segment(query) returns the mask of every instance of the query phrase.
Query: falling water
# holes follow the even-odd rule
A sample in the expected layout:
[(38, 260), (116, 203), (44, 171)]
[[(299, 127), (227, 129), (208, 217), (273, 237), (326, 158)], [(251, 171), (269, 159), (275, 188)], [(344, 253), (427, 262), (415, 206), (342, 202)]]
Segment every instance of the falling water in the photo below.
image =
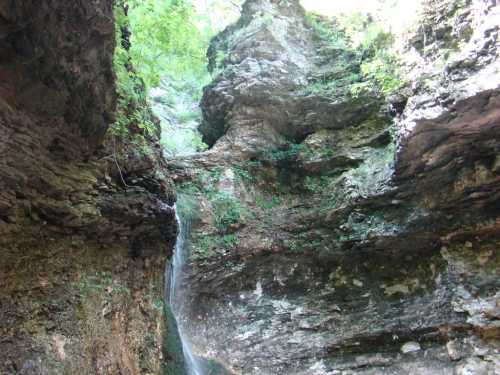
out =
[(180, 308), (179, 304), (182, 300), (181, 280), (182, 270), (188, 258), (188, 249), (186, 245), (186, 240), (190, 226), (190, 217), (185, 217), (181, 218), (178, 206), (184, 203), (184, 197), (178, 195), (178, 202), (174, 207), (179, 230), (177, 238), (172, 261), (167, 267), (166, 274), (166, 303), (170, 308), (177, 323), (178, 334), (181, 342), (184, 359), (184, 365), (187, 375), (204, 375), (203, 367), (201, 362), (194, 354), (191, 346), (181, 324)]

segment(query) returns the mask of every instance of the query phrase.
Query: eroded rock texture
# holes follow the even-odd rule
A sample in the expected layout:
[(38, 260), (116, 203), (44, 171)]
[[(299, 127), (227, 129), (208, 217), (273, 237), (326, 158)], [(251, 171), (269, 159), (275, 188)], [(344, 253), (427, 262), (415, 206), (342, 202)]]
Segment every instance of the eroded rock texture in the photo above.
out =
[(162, 174), (165, 168), (158, 145), (153, 146), (154, 154), (148, 158), (137, 157), (120, 161), (123, 177), (118, 174), (116, 152), (111, 139), (102, 147), (106, 131), (113, 118), (116, 98), (112, 65), (115, 36), (112, 1), (7, 1), (0, 3), (0, 282), (0, 373), (6, 374), (159, 374), (163, 359), (163, 281), (164, 259), (170, 252), (177, 232), (174, 212), (166, 205), (173, 203), (174, 197), (168, 177)]
[(245, 158), (276, 147), (286, 140), (302, 141), (307, 135), (320, 129), (335, 129), (345, 127), (354, 120), (361, 121), (371, 114), (376, 101), (373, 97), (351, 100), (348, 104), (343, 97), (323, 97), (319, 95), (306, 95), (303, 90), (316, 75), (321, 75), (325, 65), (320, 57), (316, 51), (318, 44), (305, 18), (305, 12), (296, 1), (287, 2), (252, 1), (244, 3), (242, 16), (238, 23), (230, 27), (214, 39), (208, 55), (212, 65), (216, 64), (217, 51), (226, 57), (221, 63), (224, 67), (223, 72), (206, 88), (202, 103), (204, 121), (200, 128), (207, 143), (212, 146), (222, 135), (224, 140), (215, 144), (213, 151), (234, 158), (236, 154), (243, 153)]
[[(214, 59), (218, 50), (224, 50), (223, 72), (206, 91), (202, 101), (205, 119), (201, 129), (213, 149), (195, 158), (178, 160), (175, 172), (182, 191), (193, 196), (193, 206), (183, 214), (192, 216), (191, 263), (186, 268), (184, 322), (199, 355), (221, 361), (236, 374), (492, 374), (499, 370), (499, 197), (500, 76), (498, 68), (499, 5), (494, 1), (471, 1), (461, 5), (451, 1), (427, 1), (421, 27), (405, 44), (406, 67), (411, 83), (398, 97), (390, 98), (398, 117), (391, 119), (376, 92), (355, 100), (347, 96), (316, 96), (303, 90), (305, 85), (331, 69), (337, 55), (321, 56), (322, 45), (304, 19), (304, 12), (295, 0), (248, 0), (240, 21), (216, 38), (209, 54)], [(443, 55), (445, 48), (455, 51), (453, 59)]]

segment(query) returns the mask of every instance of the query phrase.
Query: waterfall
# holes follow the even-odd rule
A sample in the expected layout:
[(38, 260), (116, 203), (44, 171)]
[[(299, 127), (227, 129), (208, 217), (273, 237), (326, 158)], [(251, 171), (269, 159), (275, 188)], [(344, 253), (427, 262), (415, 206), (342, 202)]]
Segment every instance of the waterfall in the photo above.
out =
[(182, 320), (180, 305), (182, 301), (182, 294), (181, 283), (182, 271), (188, 259), (188, 249), (186, 245), (186, 240), (189, 232), (190, 224), (190, 217), (181, 217), (182, 209), (178, 210), (183, 204), (186, 204), (184, 197), (179, 194), (177, 203), (173, 207), (175, 211), (179, 230), (172, 260), (166, 270), (166, 304), (169, 307), (176, 322), (177, 333), (181, 343), (184, 362), (185, 371), (187, 375), (204, 375), (203, 366), (200, 360), (194, 354), (190, 343), (186, 335), (181, 322)]

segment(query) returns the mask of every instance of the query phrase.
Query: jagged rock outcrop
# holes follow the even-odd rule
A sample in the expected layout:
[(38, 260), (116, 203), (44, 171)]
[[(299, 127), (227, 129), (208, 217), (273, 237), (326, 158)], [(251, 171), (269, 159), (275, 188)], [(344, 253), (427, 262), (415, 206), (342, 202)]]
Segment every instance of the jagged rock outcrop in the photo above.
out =
[[(372, 113), (378, 101), (371, 97), (365, 97), (347, 102), (342, 98), (308, 94), (303, 91), (310, 81), (322, 71), (323, 64), (316, 63), (319, 58), (315, 49), (317, 42), (311, 28), (306, 21), (305, 12), (297, 1), (251, 1), (244, 4), (240, 20), (215, 38), (208, 55), (212, 66), (221, 63), (225, 70), (205, 89), (202, 105), (204, 120), (200, 127), (206, 143), (214, 147), (214, 153), (222, 154), (230, 153), (230, 158), (239, 153), (248, 158), (254, 156), (260, 152), (274, 148), (287, 141), (301, 141), (309, 134), (320, 129), (343, 128), (354, 122), (360, 122)], [(221, 54), (225, 57), (222, 62), (216, 60)], [(226, 141), (215, 142), (223, 136)]]
[(0, 293), (0, 373), (8, 374), (160, 374), (163, 360), (163, 276), (165, 256), (171, 252), (177, 230), (174, 211), (166, 204), (172, 204), (175, 198), (158, 145), (152, 145), (152, 154), (146, 158), (137, 155), (126, 160), (118, 158), (112, 139), (103, 144), (108, 125), (113, 122), (116, 100), (113, 66), (115, 33), (112, 1), (94, 1), (72, 2), (52, 0), (36, 1), (2, 1), (0, 8), (0, 280), (2, 287)]
[[(500, 16), (500, 11), (496, 2), (484, 1), (470, 1), (467, 6), (460, 7), (453, 1), (427, 2), (424, 12), (423, 31), (408, 36), (409, 44), (403, 56), (407, 56), (412, 92), (405, 110), (398, 122), (401, 150), (398, 156), (397, 170), (398, 178), (412, 178), (420, 181), (416, 186), (435, 206), (457, 207), (466, 203), (455, 201), (470, 199), (470, 204), (487, 207), (499, 197), (495, 187), (499, 183), (495, 165), (498, 153), (499, 122), (498, 95), (500, 80), (498, 73), (500, 68), (498, 35)], [(442, 187), (437, 190), (430, 187), (437, 184)]]
[[(351, 97), (319, 97), (303, 92), (309, 78), (326, 67), (324, 58), (313, 59), (320, 47), (296, 0), (248, 0), (240, 21), (216, 38), (210, 54), (214, 60), (218, 50), (225, 50), (224, 72), (206, 89), (203, 101), (204, 121), (201, 130), (213, 149), (194, 158), (179, 160), (175, 172), (182, 191), (196, 198), (188, 211), (193, 218), (191, 238), (191, 264), (186, 268), (184, 324), (199, 355), (218, 360), (235, 374), (470, 374), (492, 374), (498, 370), (499, 264), (499, 131), (498, 6), (495, 1), (472, 1), (456, 6), (455, 1), (427, 1), (420, 36), (410, 36), (406, 53), (416, 59), (405, 62), (410, 83), (399, 95), (389, 98), (399, 115), (392, 121), (374, 92), (361, 102)], [(457, 54), (444, 54), (444, 45)]]

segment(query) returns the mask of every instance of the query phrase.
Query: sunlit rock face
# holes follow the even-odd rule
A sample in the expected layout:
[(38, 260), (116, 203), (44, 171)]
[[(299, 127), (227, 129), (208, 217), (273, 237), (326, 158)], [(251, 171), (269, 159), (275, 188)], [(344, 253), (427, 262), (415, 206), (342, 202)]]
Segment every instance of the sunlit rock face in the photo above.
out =
[[(482, 206), (487, 210), (498, 195), (498, 177), (495, 165), (499, 149), (499, 123), (500, 51), (498, 37), (500, 8), (490, 1), (471, 1), (469, 6), (461, 8), (453, 1), (427, 2), (423, 17), (423, 32), (411, 34), (405, 52), (412, 91), (404, 113), (397, 119), (401, 150), (398, 156), (398, 177), (418, 179), (417, 189), (435, 206), (460, 206), (464, 204)], [(437, 185), (442, 187), (437, 191), (431, 187)]]
[[(103, 147), (103, 140), (108, 126), (113, 120), (116, 98), (112, 62), (115, 37), (112, 1), (3, 1), (0, 10), (0, 282), (0, 349), (0, 374), (160, 374), (163, 357), (163, 274), (165, 257), (171, 250), (176, 233), (175, 214), (165, 203), (173, 203), (174, 196), (167, 177), (160, 178), (164, 165), (158, 151), (148, 158), (121, 160), (122, 177), (118, 173), (112, 147)], [(124, 190), (122, 178), (130, 188)]]
[[(315, 73), (327, 70), (331, 63), (321, 52), (324, 48), (304, 21), (304, 14), (296, 1), (249, 0), (245, 5), (241, 21), (215, 38), (209, 54), (214, 62), (218, 51), (224, 50), (223, 73), (206, 89), (203, 101), (204, 123), (201, 130), (213, 148), (205, 154), (173, 164), (180, 188), (194, 196), (191, 236), (191, 260), (184, 281), (184, 324), (197, 354), (220, 362), (237, 374), (446, 374), (493, 373), (498, 368), (499, 266), (499, 182), (498, 23), (491, 23), (500, 8), (495, 2), (479, 1), (460, 6), (448, 1), (427, 1), (423, 20), (424, 46), (419, 33), (407, 38), (407, 55), (416, 58), (406, 64), (410, 84), (395, 98), (388, 98), (398, 113), (395, 119), (389, 118), (379, 97), (373, 93), (359, 101), (344, 97), (320, 97), (304, 93), (304, 86)], [(449, 44), (469, 60), (447, 61), (440, 59)]]
[[(305, 93), (304, 89), (315, 76), (322, 75), (326, 64), (316, 50), (318, 43), (306, 22), (304, 9), (295, 1), (279, 2), (265, 0), (246, 2), (243, 7), (242, 18), (214, 39), (208, 53), (211, 69), (224, 68), (222, 73), (205, 89), (202, 105), (204, 120), (200, 128), (206, 142), (218, 153), (244, 154), (247, 158), (282, 144), (284, 140), (302, 140), (310, 133), (321, 128), (340, 128), (348, 126), (354, 121), (362, 121), (364, 116), (371, 114), (376, 103), (375, 98), (369, 97), (348, 101), (341, 97), (329, 98)], [(223, 135), (224, 141), (216, 142)]]

